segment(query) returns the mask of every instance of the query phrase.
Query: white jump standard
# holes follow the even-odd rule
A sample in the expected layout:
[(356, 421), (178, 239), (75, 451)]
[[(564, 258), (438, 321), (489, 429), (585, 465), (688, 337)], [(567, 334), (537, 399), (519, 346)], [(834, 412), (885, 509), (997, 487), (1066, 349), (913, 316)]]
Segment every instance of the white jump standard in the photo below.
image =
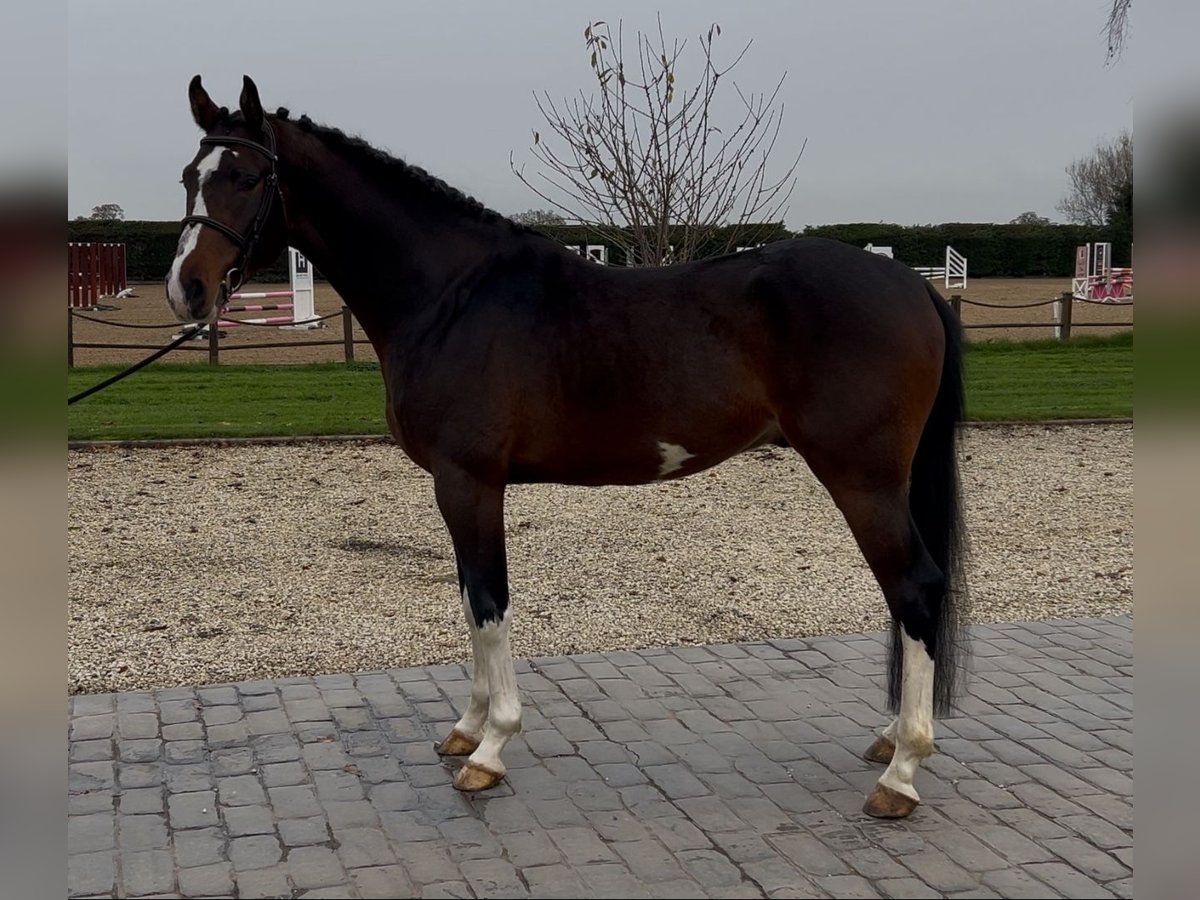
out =
[[(912, 266), (912, 268), (928, 280), (942, 279), (945, 288), (965, 289), (967, 284), (967, 258), (950, 246), (946, 245), (944, 264), (940, 266)], [(869, 243), (863, 248), (871, 252), (894, 259), (892, 246), (879, 246)]]
[(262, 311), (273, 309), (282, 310), (291, 309), (291, 317), (275, 317), (241, 320), (220, 320), (220, 327), (233, 326), (246, 322), (257, 324), (277, 324), (281, 327), (302, 330), (321, 327), (323, 323), (316, 320), (314, 283), (310, 262), (296, 249), (288, 247), (290, 291), (239, 292), (229, 295), (229, 301), (261, 300), (291, 300), (291, 303), (279, 303), (266, 306), (260, 305), (227, 305), (223, 312)]

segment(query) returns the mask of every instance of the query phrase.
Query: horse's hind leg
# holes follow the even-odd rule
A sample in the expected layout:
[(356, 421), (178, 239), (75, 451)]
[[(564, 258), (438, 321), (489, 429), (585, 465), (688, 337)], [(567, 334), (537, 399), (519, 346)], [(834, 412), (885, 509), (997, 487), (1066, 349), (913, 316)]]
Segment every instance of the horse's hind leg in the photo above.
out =
[(933, 752), (933, 700), (934, 666), (931, 648), (935, 638), (939, 599), (942, 595), (942, 575), (929, 556), (912, 521), (905, 486), (863, 485), (837, 477), (822, 478), (847, 522), (881, 588), (900, 633), (899, 715), (870, 750), (871, 757), (889, 764), (863, 808), (871, 816), (890, 818), (908, 816), (920, 801), (913, 779), (921, 760)]

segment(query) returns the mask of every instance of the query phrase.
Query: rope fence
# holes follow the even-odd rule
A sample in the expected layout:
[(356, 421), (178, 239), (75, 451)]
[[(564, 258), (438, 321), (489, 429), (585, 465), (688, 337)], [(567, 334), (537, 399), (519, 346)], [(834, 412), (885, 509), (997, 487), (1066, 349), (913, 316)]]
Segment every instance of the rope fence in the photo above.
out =
[(160, 324), (149, 324), (127, 323), (116, 322), (111, 320), (101, 319), (71, 310), (71, 317), (103, 325), (120, 328), (137, 329), (154, 329), (177, 328), (181, 326), (179, 322)]
[[(1061, 297), (1021, 304), (1000, 304), (968, 299), (959, 294), (950, 295), (948, 302), (960, 317), (963, 304), (993, 309), (1027, 309), (1056, 305), (1055, 314), (1051, 322), (964, 323), (964, 329), (992, 329), (1053, 328), (1057, 339), (1068, 340), (1073, 328), (1100, 327), (1133, 327), (1133, 321), (1109, 322), (1073, 322), (1071, 311), (1075, 302), (1106, 306), (1132, 306), (1132, 300), (1106, 301), (1074, 297), (1071, 292), (1064, 292)], [(323, 340), (304, 340), (268, 343), (261, 342), (220, 345), (221, 326), (192, 326), (198, 333), (207, 329), (207, 341), (201, 346), (180, 345), (177, 349), (203, 352), (207, 350), (210, 364), (219, 365), (221, 351), (323, 346), (342, 346), (344, 361), (354, 362), (354, 345), (371, 343), (367, 339), (353, 337), (354, 320), (349, 308), (345, 306), (338, 312), (307, 319), (296, 324), (304, 325), (342, 318), (342, 337)], [(68, 309), (68, 368), (75, 366), (74, 353), (76, 349), (145, 350), (159, 350), (161, 345), (140, 343), (109, 343), (74, 340), (74, 319), (115, 328), (148, 330), (179, 329), (181, 323), (145, 324), (119, 322), (88, 315), (76, 309)], [(278, 323), (225, 320), (241, 326), (280, 328)]]
[(1020, 304), (999, 304), (967, 299), (959, 294), (952, 294), (948, 301), (960, 318), (963, 304), (995, 309), (1026, 309), (1054, 305), (1052, 323), (1033, 322), (1009, 323), (979, 323), (963, 324), (963, 329), (1005, 329), (1053, 327), (1056, 339), (1063, 341), (1069, 340), (1073, 328), (1100, 327), (1134, 327), (1134, 322), (1073, 322), (1073, 303), (1080, 302), (1106, 306), (1132, 306), (1133, 300), (1109, 302), (1077, 297), (1072, 292), (1066, 291), (1056, 298)]
[(1076, 302), (1087, 303), (1103, 306), (1133, 306), (1133, 300), (1118, 301), (1114, 300), (1101, 300), (1078, 297), (1067, 292), (1061, 297), (1020, 304), (998, 304), (968, 299), (956, 294), (960, 303), (976, 306), (998, 309), (1018, 309), (1039, 307), (1054, 304), (1069, 296)]
[[(210, 365), (219, 365), (221, 351), (323, 346), (342, 346), (345, 363), (354, 362), (354, 345), (371, 343), (366, 338), (354, 338), (354, 321), (350, 308), (343, 306), (339, 312), (288, 324), (305, 325), (338, 318), (342, 319), (342, 337), (323, 340), (290, 340), (285, 342), (220, 344), (221, 330), (220, 322), (210, 325), (192, 325), (198, 339), (207, 330), (207, 340), (203, 346), (179, 345), (176, 350), (207, 351)], [(74, 322), (76, 318), (110, 327), (132, 329), (181, 329), (181, 322), (158, 324), (125, 323), (89, 316), (69, 308), (68, 313), (68, 368), (75, 366), (74, 353), (75, 349), (150, 350), (160, 349), (160, 345), (136, 343), (110, 343), (74, 340)], [(280, 328), (279, 324), (230, 319), (225, 321), (241, 326)]]
[[(157, 324), (124, 323), (93, 317), (73, 310), (72, 317), (99, 324), (118, 328), (139, 329), (151, 329), (182, 328), (203, 329), (209, 326), (196, 323), (184, 323), (176, 322)], [(305, 325), (327, 320), (343, 317), (343, 311), (322, 316), (309, 318), (296, 322), (288, 322), (292, 325)], [(258, 322), (247, 320), (222, 320), (222, 322), (234, 322), (238, 326), (248, 326), (276, 328), (280, 327), (279, 323)]]
[(1001, 309), (1018, 309), (1039, 307), (1048, 305), (1059, 302), (1058, 298), (1051, 298), (1047, 300), (1036, 301), (1028, 303), (1018, 304), (1004, 304), (988, 303), (981, 301), (970, 300), (959, 295), (953, 295), (958, 298), (960, 303), (988, 308)]

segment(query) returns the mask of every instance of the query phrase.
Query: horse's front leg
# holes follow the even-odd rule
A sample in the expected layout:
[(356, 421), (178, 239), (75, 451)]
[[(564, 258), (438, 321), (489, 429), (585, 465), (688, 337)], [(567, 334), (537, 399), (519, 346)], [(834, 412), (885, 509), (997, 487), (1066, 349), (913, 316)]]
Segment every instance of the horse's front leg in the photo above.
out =
[(472, 686), (468, 708), (447, 736), (436, 748), (439, 754), (447, 756), (467, 756), (474, 752), (482, 741), (484, 729), (487, 720), (490, 701), (486, 661), (480, 647), (478, 630), (470, 602), (461, 562), (458, 563), (458, 580), (463, 606), (465, 620), (471, 637), (473, 664)]
[(492, 788), (502, 779), (506, 769), (500, 755), (511, 737), (520, 730), (521, 708), (509, 643), (509, 602), (503, 519), (504, 484), (487, 484), (454, 467), (434, 468), (435, 492), (439, 508), (450, 533), (458, 561), (464, 603), (472, 633), (475, 671), (471, 702), (466, 713), (441, 746), (442, 752), (470, 752), (469, 758), (456, 775), (453, 785), (460, 790), (475, 791)]

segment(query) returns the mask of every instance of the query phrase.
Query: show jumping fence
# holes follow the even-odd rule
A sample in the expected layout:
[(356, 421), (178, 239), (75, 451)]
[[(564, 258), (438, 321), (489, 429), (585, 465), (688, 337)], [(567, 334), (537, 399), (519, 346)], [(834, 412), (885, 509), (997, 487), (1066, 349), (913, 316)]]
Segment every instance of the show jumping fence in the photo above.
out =
[(584, 245), (566, 244), (564, 246), (569, 250), (591, 261), (604, 265), (609, 263), (608, 245), (600, 244), (588, 244)]
[(127, 288), (126, 277), (126, 250), (124, 244), (108, 243), (80, 243), (68, 242), (68, 306), (73, 309), (96, 309), (102, 299), (114, 297)]
[[(324, 316), (316, 316), (313, 274), (308, 260), (295, 249), (289, 248), (290, 289), (286, 291), (244, 292), (230, 294), (230, 300), (276, 300), (285, 302), (228, 305), (223, 312), (290, 311), (292, 315), (249, 319), (220, 319), (216, 328), (195, 324), (184, 325), (183, 330), (197, 330), (197, 339), (208, 337), (204, 346), (179, 346), (178, 350), (207, 351), (210, 364), (219, 364), (220, 351), (341, 345), (346, 363), (354, 361), (354, 345), (370, 342), (354, 337), (354, 320), (349, 308)], [(116, 296), (125, 289), (125, 245), (68, 243), (68, 281), (70, 286), (68, 316), (68, 367), (74, 367), (75, 349), (134, 350), (159, 350), (161, 344), (77, 342), (74, 337), (75, 318), (110, 327), (132, 329), (173, 329), (177, 338), (182, 332), (179, 323), (151, 324), (120, 322), (84, 315), (84, 311), (97, 309), (99, 298)], [(326, 321), (340, 317), (344, 323), (341, 339), (240, 343), (221, 346), (222, 329), (239, 326), (260, 326), (301, 330), (326, 327)]]
[[(967, 284), (967, 258), (950, 246), (946, 245), (944, 263), (940, 266), (910, 266), (928, 280), (942, 279), (945, 289), (965, 289)], [(893, 247), (868, 243), (864, 248), (870, 252), (890, 258), (894, 258)]]
[(914, 267), (917, 272), (930, 280), (939, 278), (943, 279), (944, 287), (948, 289), (956, 288), (965, 290), (967, 283), (967, 258), (958, 252), (948, 244), (945, 251), (944, 265), (936, 267)]
[[(230, 301), (263, 300), (289, 301), (270, 303), (238, 303), (226, 306), (221, 312), (227, 313), (242, 312), (291, 311), (291, 315), (254, 318), (250, 319), (218, 319), (217, 328), (227, 328), (245, 325), (266, 325), (302, 330), (324, 327), (324, 322), (315, 314), (315, 293), (312, 269), (307, 259), (297, 249), (289, 248), (289, 291), (237, 292), (229, 295)], [(184, 330), (199, 330), (204, 333), (210, 330), (208, 325), (189, 324), (184, 326)]]
[(1111, 263), (1112, 255), (1112, 244), (1099, 243), (1080, 245), (1076, 250), (1075, 274), (1072, 280), (1072, 295), (1076, 300), (1110, 303), (1119, 303), (1133, 298), (1133, 268), (1112, 267)]

